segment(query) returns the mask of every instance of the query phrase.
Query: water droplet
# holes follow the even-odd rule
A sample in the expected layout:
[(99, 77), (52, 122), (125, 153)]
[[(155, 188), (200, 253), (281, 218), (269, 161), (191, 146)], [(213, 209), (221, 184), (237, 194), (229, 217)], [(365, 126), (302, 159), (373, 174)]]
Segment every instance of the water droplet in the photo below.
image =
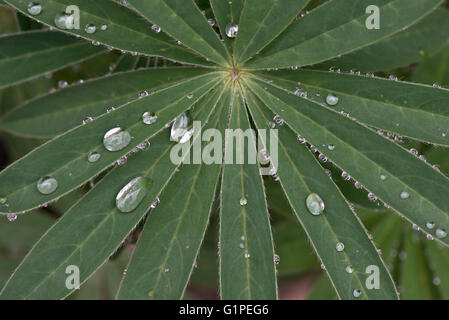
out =
[(118, 166), (122, 166), (123, 165), (127, 162), (128, 157), (126, 155), (122, 157), (116, 161), (116, 163)]
[(104, 31), (107, 30), (108, 26), (106, 24), (102, 24), (104, 25), (101, 25), (100, 29)]
[(88, 158), (87, 158), (89, 162), (93, 163), (99, 160), (101, 156), (100, 153), (96, 152), (91, 152), (90, 154), (89, 152)]
[(158, 196), (153, 202), (150, 207), (152, 209), (156, 208), (157, 206), (160, 202), (160, 198)]
[(354, 270), (351, 266), (348, 265), (345, 269), (346, 272), (350, 274), (352, 274)]
[(446, 237), (447, 236), (447, 232), (445, 230), (441, 229), (436, 229), (435, 234), (437, 238), (441, 239)]
[(164, 271), (165, 273), (169, 272), (169, 268), (165, 268)]
[(345, 181), (349, 181), (351, 178), (349, 174), (347, 172), (343, 171), (341, 175), (342, 177)]
[(280, 258), (279, 255), (275, 254), (274, 255), (274, 262), (277, 266), (280, 262)]
[(407, 191), (402, 191), (400, 195), (400, 198), (403, 199), (407, 199), (411, 196), (410, 195)]
[(54, 20), (55, 26), (61, 29), (73, 29), (74, 27), (74, 19), (73, 15), (71, 15), (64, 13), (57, 13)]
[(429, 229), (433, 229), (435, 227), (435, 223), (433, 222), (429, 222), (431, 221), (427, 222), (426, 223), (426, 227)]
[(380, 179), (383, 181), (387, 179), (387, 176), (382, 174), (381, 176), (380, 174)]
[(127, 213), (133, 211), (141, 202), (147, 194), (152, 185), (152, 181), (148, 178), (145, 178), (140, 176), (133, 179), (122, 188), (116, 197), (116, 205), (118, 209), (122, 212)]
[(432, 281), (435, 286), (439, 286), (441, 283), (441, 281), (439, 277), (434, 277)]
[(377, 196), (370, 192), (369, 194), (368, 192), (368, 198), (369, 200), (375, 202), (373, 201), (377, 201)]
[(312, 215), (318, 215), (324, 211), (325, 206), (324, 202), (318, 194), (314, 193), (313, 193), (308, 196), (306, 200), (306, 204), (307, 208)]
[(231, 25), (233, 24), (228, 24), (225, 29), (225, 31), (226, 35), (230, 38), (234, 38), (236, 37), (238, 33), (239, 27), (237, 24)]
[(96, 26), (92, 24), (87, 24), (85, 27), (85, 32), (89, 34), (92, 34), (96, 32)]
[(326, 103), (331, 106), (335, 106), (339, 102), (339, 98), (338, 97), (331, 94), (329, 94), (326, 98)]
[(107, 109), (106, 112), (109, 113), (113, 112), (115, 109), (115, 107), (111, 107)]
[(7, 198), (5, 197), (0, 197), (0, 205), (3, 205), (7, 203)]
[(170, 140), (175, 142), (184, 143), (188, 141), (193, 134), (193, 129), (189, 127), (191, 127), (191, 120), (187, 113), (183, 113), (182, 115), (175, 119), (172, 126)]
[(154, 24), (152, 26), (152, 30), (157, 33), (160, 33), (161, 31), (161, 29), (158, 25)]
[(155, 123), (157, 119), (157, 115), (153, 112), (145, 112), (142, 116), (142, 120), (144, 124), (151, 124)]
[(195, 94), (191, 93), (187, 95), (187, 99), (191, 99), (195, 96), (193, 95)]
[(357, 298), (361, 296), (361, 291), (358, 289), (354, 289), (353, 294), (354, 297)]
[(247, 203), (247, 199), (246, 198), (242, 198), (241, 200), (240, 198), (240, 204), (241, 206), (245, 206)]
[(342, 242), (338, 242), (336, 246), (336, 250), (339, 252), (343, 251), (344, 249), (344, 244)]
[(213, 19), (208, 19), (208, 22), (211, 27), (213, 27), (215, 24), (215, 20)]
[(279, 115), (275, 115), (273, 119), (274, 122), (278, 125), (283, 125), (284, 121)]
[(40, 178), (37, 183), (37, 188), (40, 193), (45, 194), (45, 195), (50, 194), (56, 190), (58, 186), (58, 183), (56, 179), (52, 177), (48, 176)]
[(433, 240), (434, 240), (433, 236), (431, 234), (427, 234), (426, 237), (427, 239), (432, 241)]
[(106, 149), (110, 151), (118, 151), (123, 149), (127, 146), (128, 146), (131, 141), (131, 136), (128, 131), (124, 131), (119, 127), (118, 127), (108, 130), (104, 136), (103, 143)]
[(249, 259), (250, 257), (250, 255), (247, 251), (244, 255), (245, 260), (246, 259)]
[(42, 5), (38, 3), (34, 2), (30, 2), (27, 9), (28, 13), (34, 16), (39, 15), (42, 11)]
[(12, 222), (16, 220), (17, 220), (18, 215), (16, 214), (8, 214), (7, 217), (8, 221)]
[(355, 181), (354, 185), (356, 189), (362, 189), (363, 187), (360, 182), (356, 181)]
[(331, 144), (332, 145), (328, 145), (328, 149), (331, 151), (335, 150), (335, 146)]
[(149, 95), (148, 91), (144, 91), (139, 93), (138, 98), (143, 98), (148, 96)]

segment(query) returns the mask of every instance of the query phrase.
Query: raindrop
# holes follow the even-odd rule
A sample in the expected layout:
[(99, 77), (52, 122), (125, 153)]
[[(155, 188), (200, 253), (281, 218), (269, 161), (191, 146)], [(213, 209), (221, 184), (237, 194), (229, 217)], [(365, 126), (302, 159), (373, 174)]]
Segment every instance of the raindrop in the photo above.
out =
[(58, 186), (58, 183), (56, 179), (52, 177), (48, 176), (40, 178), (37, 183), (37, 188), (40, 193), (45, 194), (45, 195), (50, 194), (56, 190)]
[(237, 24), (233, 25), (232, 24), (228, 24), (226, 27), (225, 31), (226, 35), (230, 38), (234, 38), (236, 37), (238, 33), (239, 27)]
[(345, 181), (349, 181), (351, 178), (349, 174), (347, 172), (343, 171), (341, 175), (342, 177)]
[(433, 236), (431, 234), (427, 234), (426, 238), (429, 240), (432, 240), (430, 241), (434, 240)]
[(57, 27), (61, 29), (73, 29), (74, 27), (74, 17), (71, 15), (64, 13), (57, 13), (55, 17), (54, 22), (56, 26)]
[(12, 222), (18, 219), (16, 218), (18, 217), (17, 214), (8, 214), (7, 217), (8, 221)]
[(161, 31), (161, 29), (158, 25), (154, 24), (152, 26), (152, 30), (157, 33), (160, 33)]
[(377, 201), (377, 195), (376, 197), (373, 193), (369, 192), (371, 193), (368, 193), (368, 196), (369, 200), (375, 202), (373, 201)]
[(437, 238), (441, 239), (446, 237), (447, 236), (447, 232), (445, 230), (441, 229), (436, 229), (435, 234)]
[(169, 268), (165, 268), (164, 271), (165, 273), (169, 272)]
[(90, 154), (89, 152), (88, 159), (87, 157), (88, 161), (88, 162), (93, 163), (99, 160), (101, 156), (100, 153), (96, 152), (91, 152)]
[(148, 96), (149, 95), (148, 91), (142, 91), (144, 92), (139, 93), (138, 98), (143, 98)]
[(213, 27), (215, 24), (215, 20), (213, 19), (208, 19), (208, 22), (211, 27)]
[(127, 161), (127, 157), (128, 158), (126, 155), (122, 157), (116, 161), (116, 163), (119, 167), (120, 166), (124, 165)]
[(361, 291), (358, 289), (354, 289), (353, 294), (354, 297), (357, 298), (361, 296)]
[(336, 245), (336, 249), (339, 253), (340, 252), (344, 250), (344, 244), (342, 242), (338, 242)]
[(314, 193), (313, 193), (308, 196), (306, 200), (306, 204), (307, 208), (312, 215), (318, 215), (324, 211), (325, 206), (324, 202), (318, 194)]
[(68, 82), (63, 80), (62, 80), (58, 82), (58, 88), (64, 88), (68, 86)]
[(326, 103), (331, 106), (335, 106), (339, 102), (339, 98), (338, 97), (331, 94), (329, 94), (326, 98)]
[(27, 9), (28, 13), (34, 16), (39, 15), (42, 11), (42, 5), (38, 3), (34, 2), (30, 2)]
[(104, 25), (101, 25), (100, 29), (104, 31), (107, 30), (108, 26), (106, 24), (102, 24)]
[(128, 146), (131, 141), (131, 136), (128, 131), (124, 131), (119, 127), (115, 127), (117, 128), (110, 129), (104, 136), (103, 143), (105, 147), (108, 151), (118, 151), (123, 149), (127, 146)]
[(96, 29), (96, 26), (92, 24), (87, 24), (85, 27), (85, 32), (89, 34), (91, 34), (95, 33)]
[(400, 198), (403, 199), (407, 199), (411, 196), (410, 195), (407, 191), (402, 191), (400, 195)]
[(250, 254), (246, 252), (244, 255), (245, 259), (249, 259), (250, 258)]
[(86, 124), (90, 122), (93, 121), (93, 118), (91, 117), (86, 117), (83, 121), (83, 122), (81, 123)]
[(241, 206), (245, 206), (247, 203), (247, 199), (245, 198), (241, 198), (240, 200), (240, 204)]
[(274, 262), (277, 266), (280, 262), (280, 258), (279, 255), (275, 254), (274, 255)]
[(346, 266), (345, 270), (348, 274), (352, 274), (354, 270), (351, 266), (347, 265), (349, 266)]
[(380, 174), (380, 179), (383, 181), (387, 179), (387, 176), (382, 174), (381, 176)]
[(187, 95), (187, 99), (191, 99), (195, 96), (193, 95), (195, 94), (191, 93)]
[(355, 188), (357, 189), (361, 189), (364, 187), (359, 183), (361, 182), (356, 181), (354, 184)]
[(150, 207), (152, 209), (156, 208), (157, 206), (160, 202), (160, 198), (158, 196), (153, 202)]
[(427, 222), (426, 223), (426, 227), (429, 229), (433, 229), (435, 227), (435, 223), (433, 222), (429, 222), (431, 221)]
[(277, 125), (281, 125), (285, 122), (284, 121), (279, 115), (275, 115), (273, 119), (273, 120)]
[(191, 120), (187, 113), (183, 113), (183, 114), (176, 118), (172, 125), (171, 132), (170, 140), (173, 141), (181, 143), (185, 143), (186, 142), (190, 139), (193, 134), (193, 128), (191, 128)]
[(109, 113), (110, 113), (115, 110), (115, 107), (111, 107), (107, 109), (106, 112)]
[(147, 194), (152, 185), (152, 181), (148, 178), (145, 178), (140, 176), (133, 179), (122, 188), (116, 197), (116, 205), (118, 209), (122, 212), (127, 213), (133, 211), (141, 202)]
[(157, 115), (153, 112), (145, 112), (142, 116), (142, 120), (144, 124), (151, 124), (155, 123), (157, 119)]
[(332, 145), (328, 145), (328, 149), (331, 151), (335, 150), (335, 146), (331, 144)]

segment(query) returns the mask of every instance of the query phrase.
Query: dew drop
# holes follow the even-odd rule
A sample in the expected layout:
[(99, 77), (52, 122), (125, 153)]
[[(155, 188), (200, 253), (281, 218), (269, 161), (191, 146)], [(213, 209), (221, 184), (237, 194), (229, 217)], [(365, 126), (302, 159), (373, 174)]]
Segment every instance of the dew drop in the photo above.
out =
[(96, 26), (92, 24), (87, 24), (85, 27), (85, 32), (89, 34), (92, 34), (96, 32)]
[(445, 230), (441, 229), (436, 229), (435, 234), (438, 239), (441, 239), (446, 237), (447, 236), (447, 232)]
[(187, 99), (191, 99), (195, 96), (193, 95), (195, 94), (191, 93), (187, 95)]
[(58, 183), (56, 179), (52, 177), (48, 176), (46, 176), (41, 178), (40, 178), (37, 183), (37, 188), (39, 192), (46, 195), (50, 194), (56, 190), (58, 186)]
[(213, 27), (215, 24), (215, 20), (213, 19), (208, 19), (208, 22), (211, 27)]
[(383, 181), (387, 179), (387, 176), (382, 174), (381, 173), (380, 178), (382, 181)]
[(128, 131), (124, 131), (119, 127), (115, 127), (117, 128), (110, 129), (104, 136), (103, 143), (105, 147), (108, 151), (118, 151), (123, 149), (127, 146), (128, 146), (131, 141), (131, 136)]
[(339, 100), (339, 98), (338, 97), (331, 94), (329, 94), (326, 98), (326, 103), (331, 106), (334, 106), (338, 104)]
[(249, 259), (250, 257), (250, 255), (247, 251), (244, 255), (245, 259)]
[(89, 152), (88, 158), (87, 156), (88, 162), (93, 163), (99, 160), (101, 156), (100, 153), (96, 152), (91, 152), (90, 154)]
[(348, 274), (352, 274), (354, 270), (351, 266), (347, 265), (349, 266), (346, 266), (345, 270)]
[(343, 171), (341, 175), (342, 177), (345, 181), (349, 181), (351, 178), (349, 174), (347, 172)]
[(157, 33), (160, 33), (161, 31), (161, 29), (158, 25), (154, 24), (152, 26), (152, 30)]
[(280, 258), (279, 255), (275, 254), (274, 255), (274, 262), (277, 266), (280, 262)]
[(230, 38), (234, 38), (236, 37), (238, 33), (239, 27), (237, 24), (228, 24), (225, 29), (225, 31), (226, 35)]
[(431, 234), (427, 234), (426, 237), (427, 239), (432, 241), (433, 240), (434, 240), (433, 236)]
[(336, 245), (336, 249), (339, 253), (340, 252), (344, 250), (344, 244), (342, 242), (338, 242)]
[(39, 15), (42, 11), (42, 5), (38, 3), (34, 2), (30, 2), (27, 9), (28, 13), (34, 16)]
[(400, 198), (403, 199), (407, 199), (411, 196), (410, 195), (407, 191), (402, 191), (400, 195)]
[(153, 112), (145, 112), (142, 116), (142, 120), (144, 124), (152, 124), (156, 122), (157, 120), (157, 115)]
[(369, 194), (368, 192), (368, 198), (369, 200), (374, 202), (377, 201), (377, 196), (370, 192)]
[(361, 296), (361, 291), (358, 289), (354, 289), (353, 291), (353, 295), (356, 299), (357, 298)]
[(122, 212), (127, 213), (133, 211), (141, 202), (147, 194), (152, 185), (152, 181), (148, 178), (145, 178), (140, 176), (133, 179), (122, 188), (119, 192), (116, 197), (116, 205), (118, 209)]
[(247, 199), (246, 198), (242, 198), (241, 200), (240, 198), (240, 204), (241, 206), (245, 206), (247, 203)]
[(8, 221), (12, 222), (16, 220), (17, 220), (18, 215), (16, 214), (8, 214), (7, 217)]
[(184, 143), (188, 141), (191, 137), (193, 134), (193, 130), (191, 127), (191, 119), (187, 113), (183, 113), (183, 114), (176, 118), (172, 125), (170, 139), (170, 141), (176, 141), (174, 142)]
[(332, 145), (328, 145), (328, 149), (331, 151), (335, 150), (335, 146), (331, 144)]
[(313, 193), (308, 196), (306, 200), (306, 204), (307, 208), (312, 215), (317, 215), (321, 214), (324, 210), (325, 206), (324, 202), (318, 194), (314, 193)]
[(73, 15), (71, 15), (64, 13), (57, 13), (55, 17), (54, 22), (56, 26), (57, 27), (61, 29), (73, 29), (74, 27), (74, 19)]
[(435, 227), (435, 223), (433, 222), (429, 222), (431, 221), (427, 222), (426, 223), (426, 227), (429, 229), (433, 229)]
[(108, 26), (106, 24), (102, 24), (104, 25), (101, 25), (100, 29), (104, 31), (107, 30)]

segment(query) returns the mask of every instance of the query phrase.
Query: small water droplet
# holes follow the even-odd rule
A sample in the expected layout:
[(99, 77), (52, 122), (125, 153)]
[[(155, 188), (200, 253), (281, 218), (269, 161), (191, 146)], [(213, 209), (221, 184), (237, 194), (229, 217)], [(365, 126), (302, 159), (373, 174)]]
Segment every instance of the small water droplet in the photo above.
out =
[(213, 27), (215, 24), (215, 20), (213, 19), (208, 19), (208, 22), (211, 27)]
[(377, 196), (370, 192), (369, 194), (368, 192), (368, 198), (369, 200), (374, 202), (377, 201)]
[(152, 124), (156, 122), (157, 120), (157, 115), (153, 112), (145, 112), (142, 116), (142, 120), (144, 124)]
[(326, 98), (326, 103), (331, 106), (334, 106), (338, 104), (339, 100), (339, 98), (338, 97), (331, 94), (329, 94)]
[(344, 244), (342, 242), (338, 242), (336, 246), (336, 250), (339, 252), (343, 251), (344, 249)]
[(161, 29), (158, 25), (154, 24), (152, 26), (152, 30), (157, 33), (160, 33), (161, 31)]
[(87, 158), (89, 162), (93, 163), (99, 160), (101, 156), (100, 153), (96, 152), (91, 152), (90, 154), (89, 152), (88, 158)]
[(283, 125), (284, 121), (279, 115), (275, 115), (273, 119), (274, 122), (278, 125)]
[(427, 234), (426, 237), (427, 239), (432, 241), (433, 240), (434, 240), (433, 236), (431, 234)]
[(426, 227), (429, 229), (433, 229), (435, 227), (435, 223), (433, 222), (429, 222), (431, 221), (427, 222), (426, 223)]
[(354, 289), (353, 291), (353, 295), (356, 299), (357, 298), (361, 296), (361, 291), (358, 289)]
[(403, 199), (407, 199), (411, 196), (410, 195), (407, 191), (402, 191), (400, 195), (400, 198)]
[(48, 176), (46, 176), (41, 178), (40, 178), (37, 183), (37, 188), (39, 192), (46, 195), (50, 194), (56, 190), (58, 186), (58, 183), (56, 179), (52, 177)]
[(102, 24), (104, 25), (101, 25), (100, 29), (104, 31), (107, 30), (108, 26), (106, 24)]
[(85, 27), (85, 32), (89, 34), (92, 34), (96, 32), (96, 26), (92, 24), (87, 24)]
[(438, 239), (441, 239), (446, 237), (447, 236), (447, 232), (445, 230), (441, 229), (436, 229), (435, 234)]
[(193, 95), (195, 94), (191, 93), (187, 95), (187, 99), (191, 99), (195, 96)]
[(115, 127), (117, 128), (110, 129), (104, 136), (103, 143), (106, 149), (110, 151), (118, 151), (123, 149), (127, 146), (128, 146), (131, 141), (131, 136), (128, 131), (124, 131), (119, 127)]
[(141, 202), (147, 194), (152, 185), (152, 181), (148, 178), (145, 178), (140, 176), (133, 179), (122, 188), (116, 197), (116, 205), (118, 209), (122, 212), (127, 213), (133, 211)]
[(247, 203), (247, 199), (246, 198), (242, 198), (241, 200), (240, 198), (240, 204), (241, 206), (245, 206)]
[(324, 202), (318, 194), (314, 193), (313, 193), (308, 196), (306, 200), (306, 204), (307, 208), (312, 215), (317, 215), (321, 214), (324, 210), (325, 206)]
[(18, 215), (16, 214), (7, 214), (7, 217), (8, 221), (12, 222), (16, 220), (17, 220)]
[(42, 5), (36, 2), (30, 2), (27, 9), (28, 13), (34, 16), (39, 15), (42, 11)]
[(274, 255), (274, 262), (277, 266), (280, 262), (280, 258), (279, 255), (275, 254)]
[(380, 178), (382, 181), (383, 181), (387, 179), (387, 176), (382, 174), (381, 173)]
[(348, 274), (352, 274), (354, 270), (351, 266), (347, 265), (349, 266), (346, 266), (345, 270)]
[(127, 161), (128, 158), (125, 154), (124, 156), (117, 160), (116, 163), (119, 167), (120, 166), (124, 165)]
[(331, 151), (335, 150), (335, 146), (331, 144), (332, 145), (328, 145), (328, 149)]
[(245, 260), (246, 259), (249, 259), (250, 257), (250, 255), (247, 251), (244, 255)]
[(165, 268), (164, 271), (165, 273), (169, 272), (169, 268)]
[(236, 37), (238, 33), (239, 27), (237, 24), (228, 24), (225, 29), (225, 31), (226, 35), (230, 38), (234, 38)]
[(345, 181), (349, 181), (351, 178), (349, 174), (347, 172), (343, 171), (341, 175), (342, 177)]

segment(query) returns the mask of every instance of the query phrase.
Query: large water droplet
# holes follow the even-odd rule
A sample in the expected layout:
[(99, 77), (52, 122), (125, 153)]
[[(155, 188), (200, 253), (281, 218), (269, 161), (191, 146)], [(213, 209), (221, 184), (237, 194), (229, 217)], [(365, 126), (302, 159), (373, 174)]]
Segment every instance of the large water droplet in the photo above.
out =
[(96, 32), (96, 26), (92, 24), (87, 24), (85, 27), (85, 32), (89, 34), (92, 34)]
[(145, 112), (142, 116), (142, 120), (144, 124), (152, 124), (156, 122), (157, 120), (157, 115), (153, 112)]
[(37, 188), (40, 193), (45, 194), (45, 195), (50, 194), (56, 190), (58, 186), (58, 183), (56, 179), (52, 177), (48, 176), (40, 178), (37, 183)]
[(238, 33), (239, 27), (237, 24), (228, 24), (226, 27), (225, 31), (226, 35), (230, 38), (234, 38), (236, 37)]
[(435, 234), (437, 238), (441, 239), (446, 237), (447, 236), (447, 232), (445, 230), (441, 229), (436, 229)]
[(30, 2), (27, 9), (28, 13), (35, 16), (40, 14), (42, 11), (42, 5), (38, 3), (34, 2)]
[(55, 17), (54, 22), (57, 27), (61, 29), (73, 29), (74, 27), (74, 19), (73, 15), (71, 15), (64, 13), (57, 13)]
[(307, 208), (311, 214), (316, 215), (318, 215), (324, 211), (325, 206), (324, 202), (318, 194), (314, 193), (313, 193), (308, 196), (306, 200), (306, 204)]
[(326, 103), (331, 106), (335, 106), (339, 102), (339, 98), (338, 97), (331, 94), (329, 94), (326, 98)]
[(89, 162), (93, 163), (99, 160), (101, 156), (100, 153), (96, 152), (93, 152), (89, 153), (89, 154), (87, 158)]
[(119, 127), (115, 127), (117, 128), (110, 129), (104, 136), (103, 143), (106, 149), (110, 151), (118, 151), (123, 149), (127, 146), (128, 146), (131, 141), (131, 136), (128, 131), (124, 131)]
[(116, 197), (116, 205), (118, 209), (122, 212), (127, 213), (133, 211), (141, 202), (147, 194), (152, 185), (152, 181), (148, 178), (145, 178), (140, 176), (133, 179), (120, 190)]
[(190, 139), (193, 134), (193, 128), (191, 128), (192, 121), (187, 113), (183, 113), (182, 115), (175, 119), (172, 126), (170, 140), (173, 141), (181, 143), (185, 143), (186, 142)]

